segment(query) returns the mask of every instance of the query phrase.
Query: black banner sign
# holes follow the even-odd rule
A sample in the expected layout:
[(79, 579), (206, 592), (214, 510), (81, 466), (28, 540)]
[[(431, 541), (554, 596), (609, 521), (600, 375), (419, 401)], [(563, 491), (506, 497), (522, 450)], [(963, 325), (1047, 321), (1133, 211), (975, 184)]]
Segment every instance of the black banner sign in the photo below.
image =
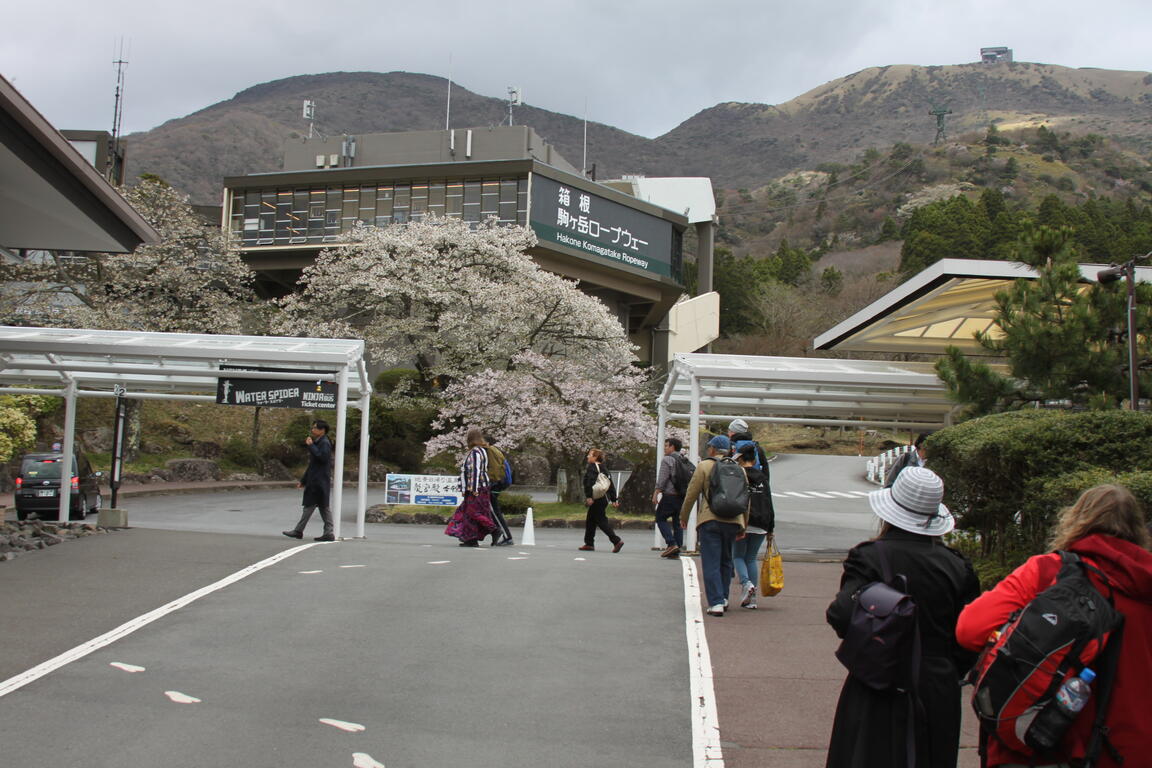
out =
[(338, 386), (336, 382), (320, 380), (275, 380), (220, 377), (218, 382), (216, 403), (220, 404), (241, 406), (297, 408), (315, 410), (320, 409), (333, 410), (337, 404)]

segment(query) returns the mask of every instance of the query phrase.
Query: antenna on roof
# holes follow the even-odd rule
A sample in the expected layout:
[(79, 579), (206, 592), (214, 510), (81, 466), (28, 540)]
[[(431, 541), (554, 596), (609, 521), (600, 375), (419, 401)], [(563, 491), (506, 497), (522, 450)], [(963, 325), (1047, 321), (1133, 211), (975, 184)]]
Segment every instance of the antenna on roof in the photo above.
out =
[(445, 131), (450, 129), (451, 90), (452, 84), (452, 57), (450, 53), (449, 58), (448, 78), (447, 89), (447, 99), (446, 114)]
[(513, 106), (522, 106), (522, 88), (509, 86), (507, 90), (508, 94), (508, 125), (511, 126), (514, 124), (513, 119)]
[(118, 43), (119, 51), (113, 63), (116, 67), (117, 72), (114, 105), (114, 112), (112, 130), (112, 157), (118, 157), (123, 109), (124, 75), (125, 68), (128, 62), (124, 57), (124, 39), (121, 37)]

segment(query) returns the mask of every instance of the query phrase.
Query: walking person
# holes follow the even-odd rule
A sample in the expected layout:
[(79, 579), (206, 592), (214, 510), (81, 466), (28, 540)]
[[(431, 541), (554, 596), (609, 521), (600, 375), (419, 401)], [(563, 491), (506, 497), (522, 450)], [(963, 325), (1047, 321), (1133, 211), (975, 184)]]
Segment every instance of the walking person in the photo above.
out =
[[(1114, 608), (1125, 617), (1115, 674), (1111, 675), (1111, 700), (1104, 723), (1107, 743), (1116, 750), (1102, 749), (1094, 765), (1110, 768), (1120, 765), (1115, 755), (1122, 756), (1125, 768), (1152, 767), (1152, 718), (1148, 713), (1146, 694), (1152, 689), (1152, 554), (1152, 539), (1146, 527), (1144, 509), (1128, 489), (1108, 483), (1090, 488), (1059, 515), (1052, 534), (1050, 552), (1034, 556), (965, 608), (955, 629), (959, 644), (975, 652), (983, 648), (990, 635), (1000, 629), (1014, 613), (1055, 582), (1062, 565), (1061, 551), (1073, 552), (1090, 566), (1089, 577), (1101, 594), (1112, 597)], [(1096, 714), (1097, 691), (1072, 723), (1062, 742), (1063, 751), (1058, 757), (1059, 763), (1079, 765), (1083, 759)], [(995, 739), (988, 739), (986, 766), (1034, 765), (1035, 757), (1014, 752)], [(1093, 567), (1103, 574), (1108, 583), (1091, 571)]]
[(924, 443), (928, 436), (926, 433), (919, 433), (912, 444), (912, 450), (902, 453), (894, 462), (885, 474), (883, 487), (891, 487), (900, 473), (906, 468), (912, 466), (925, 467), (926, 457), (926, 450)]
[(505, 468), (506, 456), (486, 435), (484, 447), (486, 455), (492, 516), (497, 528), (492, 534), (492, 546), (508, 546), (513, 544), (512, 534), (500, 508), (499, 496), (508, 486), (505, 475)]
[(492, 518), (487, 465), (487, 455), (483, 433), (479, 428), (472, 428), (466, 434), (467, 451), (461, 463), (461, 486), (464, 496), (462, 503), (457, 507), (445, 530), (445, 534), (459, 539), (461, 547), (479, 547), (479, 541), (498, 529)]
[(286, 536), (297, 539), (302, 539), (305, 528), (313, 512), (318, 508), (323, 525), (323, 533), (315, 541), (330, 542), (335, 540), (333, 522), (330, 506), (330, 500), (332, 481), (332, 443), (328, 436), (329, 426), (324, 420), (317, 420), (312, 423), (309, 436), (304, 440), (309, 453), (309, 460), (305, 473), (297, 484), (298, 489), (303, 487), (302, 514), (295, 528), (281, 532)]
[(659, 467), (656, 486), (651, 500), (656, 504), (655, 515), (655, 523), (665, 542), (667, 548), (659, 555), (663, 558), (677, 558), (683, 546), (683, 528), (677, 523), (684, 496), (694, 468), (691, 463), (681, 452), (683, 444), (679, 438), (671, 437), (664, 442), (664, 454)]
[[(882, 522), (879, 536), (850, 550), (844, 564), (840, 591), (827, 610), (826, 619), (841, 639), (847, 632), (859, 592), (870, 583), (883, 580), (885, 559), (892, 574), (903, 575), (907, 581), (906, 591), (915, 602), (921, 652), (919, 668), (911, 671), (913, 690), (875, 690), (850, 674), (842, 687), (833, 724), (826, 764), (829, 768), (933, 768), (956, 765), (961, 722), (960, 680), (975, 660), (976, 654), (960, 647), (955, 640), (956, 622), (961, 610), (979, 594), (979, 582), (968, 559), (941, 543), (940, 537), (954, 529), (955, 521), (943, 503), (943, 482), (927, 468), (910, 467), (902, 471), (893, 486), (870, 493), (869, 504)], [(909, 762), (910, 746), (915, 758)]]
[[(623, 545), (623, 541), (614, 531), (606, 516), (606, 510), (609, 503), (615, 508), (619, 507), (616, 490), (610, 476), (602, 470), (604, 455), (603, 451), (594, 448), (589, 450), (586, 459), (587, 464), (583, 482), (587, 510), (584, 540), (584, 544), (577, 549), (584, 551), (591, 551), (595, 550), (594, 541), (597, 528), (604, 532), (613, 545), (613, 553), (619, 552)], [(597, 499), (593, 488), (602, 472), (608, 479), (607, 490)]]
[(774, 511), (767, 474), (756, 467), (756, 446), (745, 444), (737, 455), (737, 459), (748, 477), (750, 499), (748, 520), (744, 537), (736, 540), (733, 545), (733, 558), (736, 577), (741, 585), (740, 606), (746, 609), (757, 610), (757, 596), (759, 589), (759, 570), (758, 555), (761, 547), (774, 531)]
[(727, 609), (729, 588), (734, 572), (732, 553), (733, 545), (738, 537), (742, 536), (747, 524), (747, 510), (741, 515), (732, 519), (720, 519), (713, 512), (709, 495), (711, 476), (717, 465), (717, 460), (728, 456), (731, 446), (728, 436), (719, 435), (710, 439), (706, 446), (710, 455), (698, 464), (689, 484), (680, 513), (681, 528), (687, 528), (692, 509), (699, 502), (697, 525), (698, 548), (700, 553), (702, 577), (704, 583), (708, 607), (705, 612), (712, 616), (722, 616)]

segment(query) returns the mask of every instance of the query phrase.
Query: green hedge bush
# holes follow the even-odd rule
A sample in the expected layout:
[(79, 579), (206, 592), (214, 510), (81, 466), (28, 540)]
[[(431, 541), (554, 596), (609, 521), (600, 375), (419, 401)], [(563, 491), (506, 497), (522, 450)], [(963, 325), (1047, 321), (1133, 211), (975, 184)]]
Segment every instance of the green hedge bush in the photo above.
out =
[(501, 513), (506, 516), (526, 514), (528, 507), (533, 506), (533, 502), (531, 496), (527, 494), (508, 493), (506, 492), (499, 495), (499, 501)]
[(980, 556), (993, 556), (1002, 563), (1019, 562), (1030, 555), (1044, 551), (1055, 514), (1090, 486), (1109, 481), (1124, 484), (1147, 504), (1152, 501), (1152, 413), (1112, 410), (1076, 412), (1030, 410), (991, 415), (947, 428), (928, 438), (929, 465), (943, 478), (946, 491), (945, 500), (958, 519), (961, 528), (978, 534)]

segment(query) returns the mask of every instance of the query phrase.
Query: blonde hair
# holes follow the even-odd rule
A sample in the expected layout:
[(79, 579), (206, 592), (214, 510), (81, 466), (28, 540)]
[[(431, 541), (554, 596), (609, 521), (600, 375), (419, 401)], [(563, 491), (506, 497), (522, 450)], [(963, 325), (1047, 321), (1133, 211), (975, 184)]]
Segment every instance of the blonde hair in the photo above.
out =
[(467, 447), (471, 448), (485, 445), (485, 442), (483, 430), (479, 428), (472, 428), (467, 431), (466, 438)]
[(1136, 544), (1147, 549), (1152, 548), (1152, 539), (1146, 527), (1143, 506), (1127, 488), (1113, 484), (1102, 484), (1085, 490), (1073, 505), (1062, 510), (1054, 527), (1050, 544), (1052, 550), (1062, 550), (1088, 535), (1098, 533), (1110, 535)]

